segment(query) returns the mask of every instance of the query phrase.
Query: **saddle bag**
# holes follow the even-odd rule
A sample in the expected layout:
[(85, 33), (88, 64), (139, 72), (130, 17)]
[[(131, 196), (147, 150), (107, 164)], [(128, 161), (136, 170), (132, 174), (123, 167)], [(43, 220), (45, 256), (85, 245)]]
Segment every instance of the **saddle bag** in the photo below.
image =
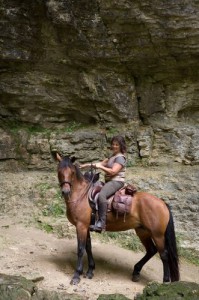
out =
[(127, 195), (121, 192), (121, 191), (117, 191), (119, 192), (116, 192), (114, 197), (113, 199), (112, 206), (116, 213), (118, 218), (118, 215), (124, 215), (124, 223), (125, 221), (126, 214), (130, 212), (132, 200), (132, 196), (131, 195)]

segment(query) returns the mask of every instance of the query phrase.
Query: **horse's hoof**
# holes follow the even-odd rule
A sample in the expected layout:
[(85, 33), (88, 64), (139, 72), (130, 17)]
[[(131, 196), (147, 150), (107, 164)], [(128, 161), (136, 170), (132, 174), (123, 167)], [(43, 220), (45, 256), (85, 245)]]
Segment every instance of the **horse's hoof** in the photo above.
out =
[(85, 275), (86, 278), (91, 279), (93, 278), (94, 274), (90, 272), (87, 272)]
[(72, 280), (70, 282), (71, 285), (76, 285), (80, 282), (80, 278), (76, 277), (72, 278)]
[(132, 281), (134, 282), (138, 282), (140, 278), (140, 277), (139, 273), (138, 275), (132, 275)]

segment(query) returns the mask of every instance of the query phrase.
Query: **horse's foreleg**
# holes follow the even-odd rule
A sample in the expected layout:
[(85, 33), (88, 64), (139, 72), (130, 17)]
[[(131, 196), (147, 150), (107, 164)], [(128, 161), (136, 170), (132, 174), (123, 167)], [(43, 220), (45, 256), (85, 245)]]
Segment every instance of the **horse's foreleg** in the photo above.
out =
[(83, 226), (78, 226), (76, 227), (77, 233), (77, 243), (78, 245), (77, 250), (77, 254), (78, 258), (77, 263), (76, 270), (70, 283), (74, 285), (78, 284), (80, 281), (80, 275), (82, 275), (83, 271), (83, 256), (86, 246), (87, 235), (87, 231), (88, 229)]
[(141, 229), (137, 229), (136, 232), (142, 243), (146, 249), (147, 253), (146, 254), (139, 262), (135, 264), (134, 269), (132, 275), (132, 281), (139, 281), (140, 275), (141, 270), (146, 263), (157, 253), (157, 249), (154, 244), (152, 240), (148, 235), (149, 234), (145, 232)]
[(92, 278), (94, 274), (93, 275), (93, 271), (95, 268), (95, 264), (92, 253), (92, 248), (91, 243), (90, 232), (88, 231), (86, 243), (86, 249), (88, 260), (88, 270), (85, 276), (86, 277), (90, 279), (92, 279)]

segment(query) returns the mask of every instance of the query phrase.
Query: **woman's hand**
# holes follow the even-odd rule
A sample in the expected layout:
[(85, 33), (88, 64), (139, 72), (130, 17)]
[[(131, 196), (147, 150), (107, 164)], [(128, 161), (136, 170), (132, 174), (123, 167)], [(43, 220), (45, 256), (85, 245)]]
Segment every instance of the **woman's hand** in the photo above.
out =
[(101, 168), (103, 166), (101, 162), (97, 162), (99, 163), (94, 164), (95, 168)]

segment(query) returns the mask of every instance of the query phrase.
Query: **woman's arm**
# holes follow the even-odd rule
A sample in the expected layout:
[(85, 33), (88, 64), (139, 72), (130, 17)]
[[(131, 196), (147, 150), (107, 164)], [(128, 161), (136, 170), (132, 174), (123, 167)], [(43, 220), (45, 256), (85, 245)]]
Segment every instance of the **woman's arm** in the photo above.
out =
[(122, 165), (118, 163), (114, 163), (112, 168), (108, 168), (101, 164), (101, 163), (97, 163), (95, 164), (96, 168), (103, 170), (106, 174), (110, 175), (111, 177), (117, 175), (119, 172), (123, 167)]
[(79, 165), (79, 168), (82, 169), (89, 167), (91, 167), (91, 163), (87, 163)]
[(101, 162), (93, 163), (88, 163), (82, 164), (78, 167), (81, 169), (87, 168), (93, 166), (94, 167), (98, 164), (102, 164), (100, 165), (105, 166), (108, 160), (108, 158), (107, 158)]

